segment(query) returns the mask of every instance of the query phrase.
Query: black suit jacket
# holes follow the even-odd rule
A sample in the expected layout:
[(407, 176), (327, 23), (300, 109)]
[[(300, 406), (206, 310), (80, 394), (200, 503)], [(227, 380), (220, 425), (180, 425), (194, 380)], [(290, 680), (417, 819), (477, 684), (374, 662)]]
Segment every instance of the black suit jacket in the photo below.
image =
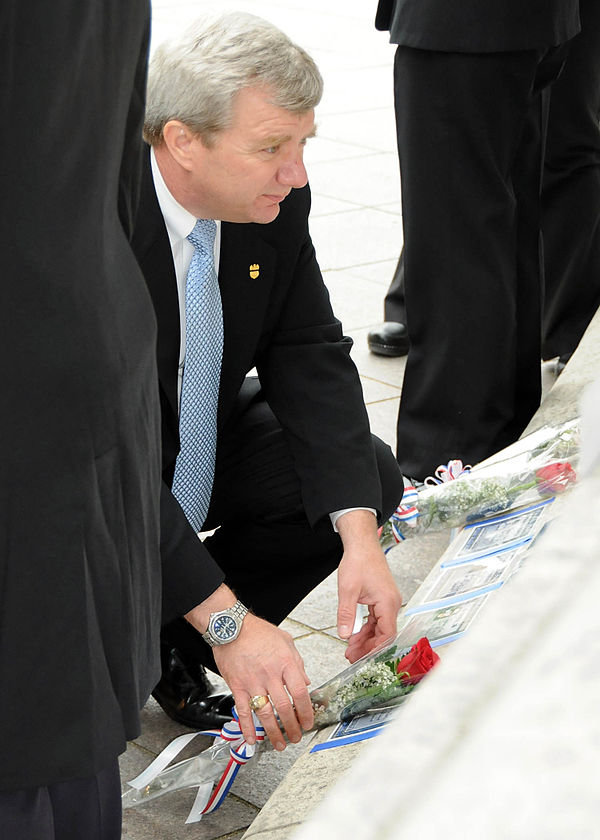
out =
[[(340, 323), (333, 314), (308, 231), (309, 188), (294, 190), (283, 202), (279, 215), (270, 225), (222, 223), (219, 274), (224, 323), (224, 345), (217, 427), (222, 430), (231, 418), (235, 403), (247, 373), (256, 366), (266, 400), (282, 425), (295, 462), (307, 517), (315, 527), (332, 511), (357, 505), (381, 509), (381, 489), (375, 462), (374, 451), (357, 371), (349, 356), (352, 340), (343, 336)], [(186, 522), (181, 509), (169, 491), (178, 449), (177, 377), (180, 335), (177, 289), (169, 241), (155, 193), (148, 159), (145, 166), (139, 214), (133, 244), (153, 299), (158, 322), (158, 361), (162, 410), (163, 474), (165, 481), (162, 508), (163, 567), (165, 571), (164, 621), (177, 617), (212, 592), (223, 576)], [(249, 274), (252, 265), (259, 266), (256, 279)]]
[(391, 43), (422, 49), (457, 52), (498, 52), (548, 48), (566, 42), (580, 30), (578, 0), (379, 0), (375, 23), (377, 29), (390, 31)]
[(154, 313), (148, 292), (122, 225), (133, 217), (134, 185), (139, 171), (149, 14), (146, 0), (37, 3), (5, 0), (0, 12), (1, 109), (32, 129), (25, 144), (17, 131), (4, 135), (0, 182), (0, 237), (3, 267), (0, 288), (0, 357), (4, 401), (0, 425), (0, 789), (32, 787), (89, 775), (109, 765), (139, 731), (139, 711), (160, 674), (158, 655), (160, 596), (158, 509), (160, 478), (160, 422), (156, 377)]

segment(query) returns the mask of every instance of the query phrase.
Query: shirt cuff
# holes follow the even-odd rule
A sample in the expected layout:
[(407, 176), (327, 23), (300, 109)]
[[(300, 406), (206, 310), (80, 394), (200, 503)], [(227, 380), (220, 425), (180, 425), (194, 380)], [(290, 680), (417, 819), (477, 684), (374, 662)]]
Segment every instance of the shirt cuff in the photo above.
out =
[(371, 508), (359, 507), (352, 507), (350, 508), (342, 509), (329, 514), (332, 526), (335, 532), (338, 533), (338, 530), (336, 524), (340, 516), (348, 512), (356, 510), (366, 510), (373, 513), (376, 517), (376, 510)]

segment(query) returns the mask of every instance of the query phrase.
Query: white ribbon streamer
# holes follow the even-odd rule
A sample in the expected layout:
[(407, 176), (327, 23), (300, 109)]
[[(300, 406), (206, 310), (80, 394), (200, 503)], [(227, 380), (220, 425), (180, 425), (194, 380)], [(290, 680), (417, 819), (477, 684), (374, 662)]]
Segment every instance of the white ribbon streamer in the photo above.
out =
[[(198, 822), (205, 813), (209, 813), (219, 808), (230, 789), (240, 768), (252, 758), (256, 750), (256, 746), (247, 744), (240, 727), (236, 707), (233, 710), (234, 719), (223, 726), (221, 730), (208, 730), (190, 733), (175, 738), (151, 763), (144, 771), (127, 784), (135, 790), (142, 790), (150, 785), (164, 772), (168, 775), (174, 768), (166, 769), (176, 756), (198, 735), (215, 737), (214, 745), (200, 755), (185, 761), (175, 767), (181, 766), (205, 756), (207, 762), (220, 755), (226, 743), (229, 747), (229, 758), (226, 766), (213, 789), (215, 778), (209, 780), (199, 779), (197, 783), (198, 789), (194, 803), (187, 818), (186, 823)], [(253, 712), (257, 744), (264, 740), (266, 732)], [(223, 763), (220, 768), (216, 765), (217, 775)], [(189, 788), (197, 785), (189, 783)], [(168, 793), (169, 787), (163, 792)]]

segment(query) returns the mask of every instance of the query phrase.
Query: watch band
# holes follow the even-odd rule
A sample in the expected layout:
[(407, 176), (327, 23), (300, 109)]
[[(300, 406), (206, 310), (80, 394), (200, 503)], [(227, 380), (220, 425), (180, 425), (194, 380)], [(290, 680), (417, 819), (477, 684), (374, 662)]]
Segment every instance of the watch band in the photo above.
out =
[(206, 632), (202, 634), (203, 639), (212, 647), (229, 643), (235, 640), (239, 634), (241, 630), (243, 620), (249, 610), (238, 599), (233, 606), (224, 610), (215, 612), (210, 614)]

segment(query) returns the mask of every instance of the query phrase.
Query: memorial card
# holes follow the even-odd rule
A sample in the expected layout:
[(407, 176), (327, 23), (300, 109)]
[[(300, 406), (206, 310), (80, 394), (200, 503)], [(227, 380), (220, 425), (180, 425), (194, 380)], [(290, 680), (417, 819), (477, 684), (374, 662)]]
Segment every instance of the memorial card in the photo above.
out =
[(428, 638), (433, 648), (446, 643), (453, 641), (464, 633), (488, 598), (490, 593), (486, 592), (480, 595), (448, 605), (441, 606), (429, 605), (428, 609), (409, 615), (406, 623), (400, 630), (398, 638), (402, 644), (410, 644), (424, 636)]
[(398, 704), (357, 715), (349, 720), (340, 722), (325, 741), (314, 746), (310, 751), (312, 753), (352, 743), (374, 737), (392, 720)]
[(464, 526), (452, 544), (451, 549), (443, 561), (443, 567), (463, 563), (511, 548), (523, 547), (535, 537), (546, 521), (553, 497), (534, 505)]
[(420, 603), (411, 605), (406, 611), (407, 615), (432, 609), (435, 606), (463, 601), (498, 588), (514, 573), (520, 564), (521, 548), (507, 550), (463, 564), (446, 566), (442, 563), (437, 576), (426, 580), (419, 591)]

